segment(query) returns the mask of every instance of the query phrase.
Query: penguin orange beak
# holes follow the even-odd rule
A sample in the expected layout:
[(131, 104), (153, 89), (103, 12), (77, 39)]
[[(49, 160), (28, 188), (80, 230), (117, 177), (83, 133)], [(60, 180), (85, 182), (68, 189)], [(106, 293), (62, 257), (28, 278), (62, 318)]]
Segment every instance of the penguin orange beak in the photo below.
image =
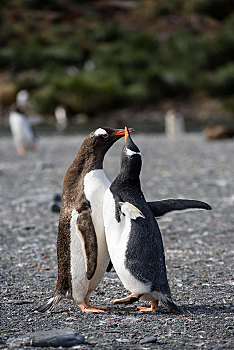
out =
[[(125, 129), (127, 128), (120, 130), (115, 133), (114, 136), (121, 135), (123, 136), (124, 134), (126, 138), (126, 134)], [(128, 129), (129, 133), (135, 132), (134, 131), (134, 129), (132, 128), (130, 128)]]
[(128, 136), (129, 136), (132, 131), (130, 131), (132, 130), (127, 128), (129, 127), (125, 127), (125, 144), (126, 144)]

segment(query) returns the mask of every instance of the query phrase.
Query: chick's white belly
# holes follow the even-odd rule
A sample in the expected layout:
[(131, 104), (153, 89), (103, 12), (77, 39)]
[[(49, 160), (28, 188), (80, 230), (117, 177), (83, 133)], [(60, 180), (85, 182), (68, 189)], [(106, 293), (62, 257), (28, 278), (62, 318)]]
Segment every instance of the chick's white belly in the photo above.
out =
[(131, 229), (131, 220), (125, 216), (121, 215), (120, 222), (117, 222), (115, 215), (115, 202), (112, 194), (109, 188), (106, 192), (104, 199), (103, 212), (106, 237), (107, 245), (111, 260), (116, 271), (121, 281), (127, 290), (133, 293), (142, 294), (149, 293), (151, 289), (151, 283), (145, 284), (136, 279), (126, 267), (125, 264), (126, 256), (126, 251), (130, 233)]

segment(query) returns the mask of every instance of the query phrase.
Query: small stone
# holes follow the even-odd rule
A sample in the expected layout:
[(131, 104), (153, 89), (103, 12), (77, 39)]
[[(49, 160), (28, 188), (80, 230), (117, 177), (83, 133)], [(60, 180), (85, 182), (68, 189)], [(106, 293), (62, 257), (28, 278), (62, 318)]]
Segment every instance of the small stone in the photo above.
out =
[(60, 213), (61, 207), (60, 205), (56, 203), (53, 203), (49, 206), (51, 207), (51, 211), (55, 213)]
[(60, 194), (55, 194), (53, 198), (53, 201), (57, 202), (61, 202), (62, 200), (62, 198)]
[(158, 339), (154, 336), (150, 336), (152, 337), (147, 337), (140, 340), (140, 344), (142, 344), (155, 343), (157, 340)]
[(70, 347), (81, 344), (84, 344), (85, 342), (84, 336), (80, 334), (75, 330), (68, 328), (63, 329), (55, 329), (47, 331), (41, 331), (29, 333), (24, 335), (17, 338), (12, 338), (8, 339), (6, 343), (10, 347), (28, 346), (41, 347)]
[(8, 300), (9, 305), (11, 303), (18, 305), (29, 304), (31, 304), (35, 302), (31, 300), (22, 300), (16, 299), (18, 300), (10, 299), (12, 300)]

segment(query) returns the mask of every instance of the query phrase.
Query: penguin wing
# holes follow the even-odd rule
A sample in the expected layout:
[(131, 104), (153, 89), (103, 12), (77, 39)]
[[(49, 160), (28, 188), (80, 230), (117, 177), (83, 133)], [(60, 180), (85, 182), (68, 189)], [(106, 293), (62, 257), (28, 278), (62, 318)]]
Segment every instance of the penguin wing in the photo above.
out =
[(111, 260), (110, 260), (106, 270), (106, 272), (110, 272), (113, 266), (113, 264)]
[(212, 209), (210, 205), (204, 202), (196, 200), (182, 199), (165, 199), (167, 200), (162, 200), (151, 202), (147, 202), (152, 212), (155, 217), (160, 217), (171, 212), (173, 212), (182, 211), (180, 212), (199, 209), (210, 210)]
[(91, 210), (90, 208), (86, 208), (86, 209), (82, 211), (78, 214), (77, 221), (77, 227), (78, 231), (80, 234), (83, 241), (83, 248), (86, 260), (86, 274), (89, 281), (93, 276), (96, 270), (97, 264), (97, 239), (96, 234), (91, 215)]
[(122, 213), (131, 219), (135, 220), (139, 217), (145, 218), (145, 217), (141, 211), (135, 206), (132, 204), (128, 202), (119, 202), (119, 203), (121, 210)]

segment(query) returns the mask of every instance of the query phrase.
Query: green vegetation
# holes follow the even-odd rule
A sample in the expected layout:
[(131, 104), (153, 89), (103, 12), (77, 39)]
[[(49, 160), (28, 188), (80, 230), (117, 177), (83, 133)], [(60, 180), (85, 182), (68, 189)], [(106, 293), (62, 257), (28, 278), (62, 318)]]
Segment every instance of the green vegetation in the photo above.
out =
[(98, 6), (99, 1), (68, 1), (50, 0), (45, 3), (37, 0), (0, 1), (0, 22), (1, 26), (0, 37), (0, 74), (8, 71), (17, 90), (24, 88), (31, 92), (31, 101), (38, 112), (46, 114), (52, 113), (56, 105), (63, 104), (71, 113), (84, 112), (92, 115), (101, 111), (124, 106), (144, 106), (148, 104), (156, 104), (163, 99), (184, 98), (198, 94), (208, 97), (215, 97), (222, 101), (224, 110), (234, 113), (234, 28), (234, 2), (230, 0), (194, 0), (190, 2), (182, 0), (132, 1), (133, 6), (129, 9), (120, 6), (126, 2), (119, 1), (120, 10), (115, 10), (109, 5)]

